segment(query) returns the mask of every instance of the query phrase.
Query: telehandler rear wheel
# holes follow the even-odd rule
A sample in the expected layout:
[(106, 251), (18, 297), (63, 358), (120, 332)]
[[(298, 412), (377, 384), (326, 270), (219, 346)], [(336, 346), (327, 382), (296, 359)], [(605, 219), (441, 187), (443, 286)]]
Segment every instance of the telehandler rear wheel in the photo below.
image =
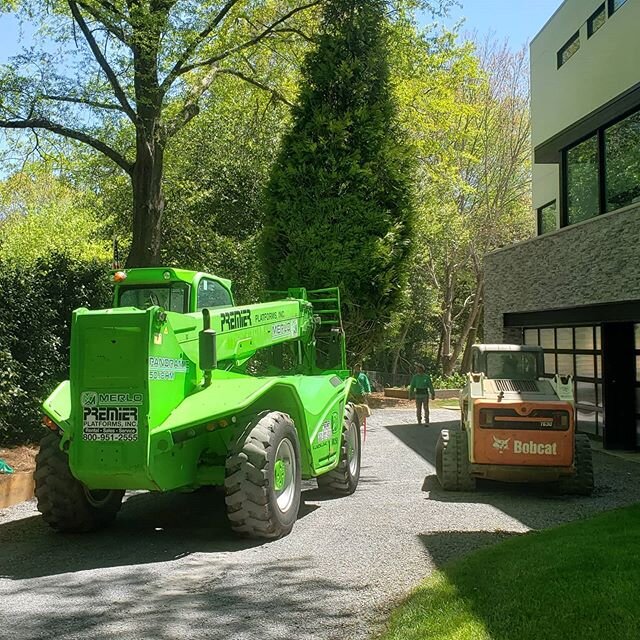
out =
[(226, 463), (225, 492), (228, 518), (234, 531), (245, 536), (256, 538), (275, 539), (289, 534), (297, 518), (301, 496), (301, 472), (298, 436), (293, 422), (287, 414), (276, 412), (259, 414), (250, 426), (248, 435), (237, 452), (228, 457)]
[(436, 445), (436, 474), (443, 489), (449, 491), (474, 491), (476, 487), (476, 480), (470, 473), (468, 447), (468, 438), (466, 430), (446, 430), (442, 430)]
[(359, 421), (355, 407), (352, 403), (346, 405), (343, 421), (342, 438), (339, 463), (334, 470), (317, 478), (318, 487), (322, 490), (342, 496), (350, 495), (354, 493), (358, 485), (360, 475), (361, 459), (361, 437)]
[(575, 475), (571, 477), (562, 479), (559, 483), (559, 492), (564, 494), (588, 496), (592, 494), (594, 487), (594, 480), (591, 445), (588, 436), (584, 434), (576, 434), (575, 439), (575, 450), (574, 455)]
[(85, 532), (105, 527), (113, 521), (121, 507), (124, 491), (116, 490), (89, 490), (72, 475), (69, 466), (68, 457), (60, 448), (60, 439), (55, 433), (49, 433), (41, 441), (39, 453), (36, 457), (35, 488), (38, 509), (42, 514), (43, 518), (53, 529), (63, 532)]

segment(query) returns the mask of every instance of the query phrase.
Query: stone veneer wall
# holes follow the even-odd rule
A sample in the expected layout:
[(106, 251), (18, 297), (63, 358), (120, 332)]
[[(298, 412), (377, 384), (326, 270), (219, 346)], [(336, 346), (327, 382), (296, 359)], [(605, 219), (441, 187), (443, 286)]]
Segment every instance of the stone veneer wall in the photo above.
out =
[(506, 313), (533, 312), (599, 304), (640, 300), (640, 205), (636, 204), (621, 210), (514, 245), (485, 256), (486, 295), (485, 300), (485, 342), (521, 342), (521, 331), (504, 329), (502, 316)]

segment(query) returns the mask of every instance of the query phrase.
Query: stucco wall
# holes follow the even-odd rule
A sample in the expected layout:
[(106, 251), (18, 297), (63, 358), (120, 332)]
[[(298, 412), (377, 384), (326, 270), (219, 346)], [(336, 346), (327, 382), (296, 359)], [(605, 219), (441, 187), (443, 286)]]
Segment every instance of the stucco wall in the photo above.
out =
[[(628, 0), (591, 38), (587, 37), (587, 20), (604, 0), (566, 0), (531, 43), (531, 73), (533, 146), (537, 146), (623, 92), (638, 82), (638, 25), (640, 21), (640, 0)], [(581, 46), (579, 51), (558, 70), (557, 64), (557, 53), (578, 29), (580, 33)]]
[(622, 302), (640, 300), (640, 205), (633, 206), (489, 254), (485, 259), (486, 289), (485, 320), (485, 342), (514, 341), (518, 333), (503, 331), (503, 314), (559, 309), (611, 302)]

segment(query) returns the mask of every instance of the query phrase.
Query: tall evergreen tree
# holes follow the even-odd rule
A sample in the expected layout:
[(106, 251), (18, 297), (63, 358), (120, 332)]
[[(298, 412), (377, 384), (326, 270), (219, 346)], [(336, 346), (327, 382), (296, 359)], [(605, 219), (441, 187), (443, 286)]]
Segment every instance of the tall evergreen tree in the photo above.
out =
[(388, 26), (385, 0), (329, 0), (325, 9), (323, 30), (318, 47), (305, 61), (303, 84), (298, 104), (294, 109), (292, 129), (285, 137), (268, 185), (264, 254), (268, 282), (271, 287), (304, 286), (314, 289), (336, 284), (341, 287), (345, 309), (345, 322), (350, 351), (359, 357), (365, 354), (376, 344), (390, 315), (398, 301), (410, 247), (412, 212), (411, 192), (412, 164), (408, 147), (403, 141), (397, 124), (387, 57)]

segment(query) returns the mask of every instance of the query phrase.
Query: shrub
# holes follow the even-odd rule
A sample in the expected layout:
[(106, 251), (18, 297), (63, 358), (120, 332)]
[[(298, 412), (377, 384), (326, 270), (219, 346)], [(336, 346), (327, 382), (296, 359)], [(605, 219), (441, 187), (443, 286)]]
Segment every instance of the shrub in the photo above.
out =
[(56, 254), (36, 261), (32, 266), (20, 266), (13, 264), (0, 263), (0, 395), (0, 445), (27, 443), (40, 438), (40, 405), (57, 384), (68, 377), (71, 312), (82, 306), (97, 308), (109, 306), (110, 284), (107, 274), (108, 264), (97, 262), (85, 262)]

